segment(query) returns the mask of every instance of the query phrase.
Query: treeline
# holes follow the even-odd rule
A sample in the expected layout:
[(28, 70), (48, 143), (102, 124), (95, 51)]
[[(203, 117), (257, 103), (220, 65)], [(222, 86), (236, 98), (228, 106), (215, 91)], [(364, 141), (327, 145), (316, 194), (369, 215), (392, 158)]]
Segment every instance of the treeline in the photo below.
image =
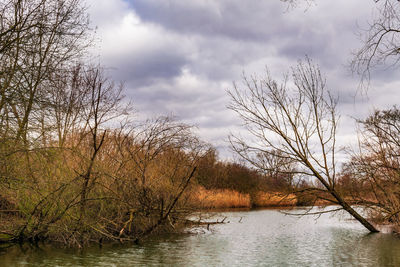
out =
[[(218, 159), (215, 149), (210, 148), (207, 152), (199, 161), (196, 179), (198, 185), (206, 189), (211, 196), (215, 191), (221, 195), (220, 199), (215, 201), (214, 207), (229, 207), (229, 195), (241, 194), (235, 198), (241, 197), (245, 199), (242, 204), (232, 205), (232, 207), (259, 207), (297, 205), (306, 205), (306, 199), (299, 196), (291, 195), (296, 189), (304, 187), (304, 181), (295, 181), (294, 177), (295, 173), (291, 171), (284, 171), (276, 165), (274, 169), (266, 170), (259, 170), (251, 167), (244, 162), (238, 162), (222, 161)], [(269, 160), (276, 161), (274, 164), (280, 165), (279, 159), (270, 157)], [(227, 200), (225, 204), (223, 194)], [(207, 202), (207, 198), (204, 198), (205, 202)], [(312, 201), (308, 200), (309, 205)], [(221, 202), (219, 206), (217, 202)], [(210, 196), (211, 200), (214, 197)]]

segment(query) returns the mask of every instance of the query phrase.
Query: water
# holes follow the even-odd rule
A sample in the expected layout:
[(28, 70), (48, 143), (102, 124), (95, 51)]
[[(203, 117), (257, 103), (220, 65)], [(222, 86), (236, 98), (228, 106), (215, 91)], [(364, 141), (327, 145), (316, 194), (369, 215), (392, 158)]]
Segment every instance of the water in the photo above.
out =
[(211, 226), (209, 231), (205, 228), (195, 228), (190, 230), (191, 233), (165, 236), (155, 239), (147, 240), (143, 245), (109, 245), (102, 248), (94, 247), (85, 250), (59, 249), (49, 246), (44, 246), (36, 248), (25, 245), (21, 248), (17, 246), (0, 252), (0, 266), (157, 266), (400, 266), (400, 238), (387, 234), (369, 234), (361, 225), (344, 215), (337, 215), (333, 217), (327, 214), (322, 215), (317, 221), (314, 216), (298, 217), (287, 216), (276, 210), (257, 210), (255, 211), (225, 212), (221, 214), (230, 223)]

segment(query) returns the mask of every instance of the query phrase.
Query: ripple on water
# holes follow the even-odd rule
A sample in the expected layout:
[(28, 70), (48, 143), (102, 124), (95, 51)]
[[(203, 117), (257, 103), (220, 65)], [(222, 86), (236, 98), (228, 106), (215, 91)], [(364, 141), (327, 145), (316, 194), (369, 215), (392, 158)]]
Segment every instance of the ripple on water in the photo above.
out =
[(255, 211), (227, 212), (220, 214), (221, 218), (226, 216), (231, 223), (220, 225), (213, 225), (209, 231), (202, 227), (193, 229), (191, 234), (170, 235), (149, 240), (143, 245), (118, 246), (110, 245), (99, 248), (91, 248), (83, 251), (56, 249), (48, 245), (38, 250), (28, 246), (23, 248), (13, 247), (0, 255), (0, 266), (156, 266), (400, 266), (400, 240), (392, 235), (384, 234), (370, 234), (358, 223), (348, 219), (345, 215), (334, 217), (327, 214), (316, 220), (311, 216), (299, 217), (287, 216), (276, 210), (259, 210)]

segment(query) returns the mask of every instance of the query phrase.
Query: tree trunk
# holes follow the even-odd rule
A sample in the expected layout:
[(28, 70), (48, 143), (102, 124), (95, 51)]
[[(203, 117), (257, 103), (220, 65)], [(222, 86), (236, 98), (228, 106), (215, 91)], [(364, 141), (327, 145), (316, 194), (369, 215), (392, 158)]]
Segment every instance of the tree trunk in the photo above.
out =
[(362, 216), (347, 203), (335, 190), (329, 189), (329, 190), (331, 194), (338, 202), (340, 206), (342, 206), (345, 211), (346, 211), (358, 221), (371, 232), (378, 233), (376, 232), (380, 232), (370, 223)]

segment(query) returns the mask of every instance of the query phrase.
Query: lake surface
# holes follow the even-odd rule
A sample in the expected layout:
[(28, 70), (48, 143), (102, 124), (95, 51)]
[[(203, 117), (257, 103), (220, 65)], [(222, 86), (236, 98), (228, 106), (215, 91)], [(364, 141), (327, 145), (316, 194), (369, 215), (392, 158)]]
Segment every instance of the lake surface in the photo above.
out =
[(229, 223), (210, 226), (210, 231), (203, 227), (190, 229), (187, 234), (170, 235), (148, 240), (141, 245), (109, 245), (102, 248), (94, 247), (80, 251), (69, 249), (57, 249), (47, 246), (36, 248), (26, 245), (22, 247), (16, 246), (0, 252), (0, 266), (157, 266), (400, 266), (400, 238), (387, 234), (370, 234), (361, 225), (342, 214), (332, 216), (326, 213), (318, 219), (314, 216), (308, 216), (298, 217), (285, 215), (278, 210), (256, 210), (252, 211), (228, 212), (220, 213), (220, 219), (226, 216)]

